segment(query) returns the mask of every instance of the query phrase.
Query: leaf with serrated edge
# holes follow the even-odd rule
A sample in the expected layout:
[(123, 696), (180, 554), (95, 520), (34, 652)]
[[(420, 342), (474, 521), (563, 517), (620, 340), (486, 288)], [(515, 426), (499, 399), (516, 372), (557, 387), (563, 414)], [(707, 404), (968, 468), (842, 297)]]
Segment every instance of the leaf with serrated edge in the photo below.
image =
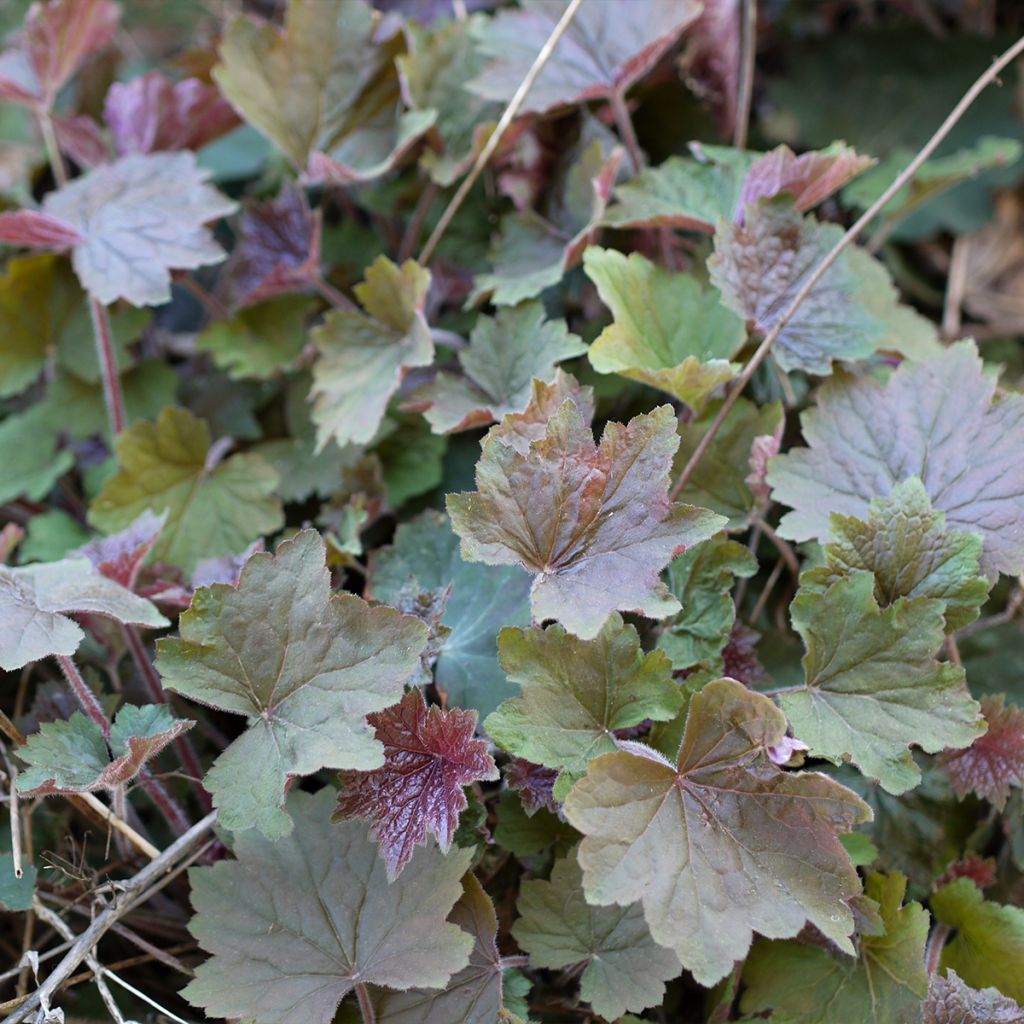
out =
[(165, 686), (196, 701), (249, 717), (249, 727), (217, 759), (204, 780), (226, 829), (256, 829), (273, 838), (289, 833), (292, 823), (282, 807), (289, 778), (309, 775), (323, 768), (369, 770), (383, 764), (384, 749), (364, 716), (390, 706), (401, 697), (403, 681), (417, 669), (428, 631), (422, 623), (386, 607), (371, 607), (353, 594), (331, 594), (325, 546), (317, 533), (307, 530), (281, 545), (276, 556), (257, 552), (246, 563), (236, 586), (218, 584), (198, 590), (188, 611), (179, 619), (180, 637), (159, 641), (157, 664)]
[(584, 963), (580, 994), (602, 1017), (614, 1021), (628, 1010), (640, 1011), (659, 1004), (665, 996), (665, 983), (683, 970), (675, 954), (652, 940), (639, 903), (625, 907), (588, 905), (584, 897), (582, 874), (573, 852), (555, 863), (549, 880), (523, 881), (517, 905), (519, 916), (511, 931), (519, 945), (529, 953), (531, 967), (553, 969)]
[(517, 567), (493, 567), (465, 562), (460, 556), (459, 543), (443, 513), (428, 510), (415, 519), (398, 527), (391, 546), (375, 550), (370, 559), (367, 595), (391, 603), (412, 580), (423, 590), (452, 588), (440, 623), (451, 630), (439, 653), (435, 668), (435, 681), (451, 705), (478, 710), (482, 718), (495, 709), (502, 700), (516, 692), (498, 664), (496, 636), (503, 625), (524, 626), (530, 622), (529, 576)]
[(430, 283), (430, 273), (410, 259), (399, 267), (382, 255), (368, 268), (364, 281), (353, 289), (366, 313), (334, 310), (312, 336), (319, 353), (313, 372), (313, 418), (318, 427), (318, 445), (321, 449), (332, 437), (339, 445), (371, 442), (381, 425), (389, 398), (396, 392), (407, 368), (428, 365), (433, 359), (434, 348), (423, 309)]
[(768, 476), (775, 500), (792, 509), (780, 522), (780, 534), (792, 540), (829, 540), (829, 512), (864, 518), (872, 498), (889, 496), (895, 484), (914, 476), (921, 478), (934, 509), (946, 513), (946, 529), (983, 534), (982, 570), (989, 575), (1024, 573), (1024, 446), (1024, 395), (1009, 394), (994, 402), (996, 381), (983, 365), (973, 341), (955, 343), (927, 363), (904, 363), (884, 385), (870, 379), (841, 378), (828, 382), (819, 390), (817, 408), (802, 415), (802, 428), (809, 447), (794, 449), (770, 461)]
[(731, 360), (747, 340), (744, 322), (720, 302), (718, 291), (704, 287), (691, 275), (671, 272), (652, 263), (639, 253), (625, 254), (593, 246), (584, 252), (584, 269), (597, 288), (602, 301), (611, 309), (615, 321), (592, 343), (587, 357), (599, 373), (617, 373), (664, 391), (700, 411), (710, 395), (734, 375)]
[(934, 510), (920, 479), (913, 477), (895, 485), (887, 498), (872, 498), (866, 521), (834, 512), (830, 517), (831, 542), (824, 547), (825, 565), (806, 573), (804, 584), (824, 588), (851, 572), (865, 570), (874, 573), (876, 597), (883, 608), (901, 597), (926, 597), (941, 600), (945, 605), (946, 632), (952, 632), (975, 620), (989, 592), (989, 581), (978, 573), (983, 544), (980, 535), (945, 530), (945, 514)]
[(906, 886), (906, 877), (896, 873), (886, 876), (874, 874), (868, 878), (864, 892), (878, 904), (885, 931), (884, 935), (860, 935), (858, 958), (838, 957), (829, 950), (797, 942), (758, 942), (750, 954), (742, 975), (746, 987), (741, 1003), (742, 1012), (751, 1013), (774, 1009), (772, 1020), (800, 1024), (918, 1024), (928, 981), (923, 954), (928, 933), (928, 915), (917, 902), (901, 906)]
[(377, 1014), (377, 1024), (494, 1024), (502, 1004), (503, 975), (500, 956), (496, 943), (498, 921), (492, 903), (475, 876), (467, 873), (462, 880), (463, 894), (448, 916), (448, 920), (473, 937), (474, 943), (468, 966), (451, 977), (443, 989), (417, 989), (401, 992), (383, 990), (375, 994), (374, 1002)]
[(69, 656), (75, 652), (84, 636), (83, 629), (66, 614), (78, 612), (110, 617), (120, 622), (158, 628), (169, 624), (150, 602), (100, 574), (86, 558), (75, 558), (49, 563), (40, 563), (18, 568), (0, 567), (0, 668), (10, 671), (50, 655)]
[(748, 204), (786, 192), (791, 193), (797, 210), (806, 211), (821, 203), (875, 163), (872, 158), (863, 156), (843, 143), (836, 143), (824, 150), (807, 152), (797, 156), (788, 146), (782, 145), (763, 155), (751, 166), (746, 176), (736, 212), (742, 214)]
[(468, 805), (462, 788), (478, 780), (495, 780), (500, 776), (484, 740), (474, 738), (477, 717), (474, 712), (425, 706), (421, 691), (414, 687), (394, 707), (367, 717), (384, 749), (384, 765), (369, 771), (346, 771), (341, 776), (342, 788), (334, 819), (359, 818), (372, 820), (371, 836), (376, 839), (391, 879), (399, 874), (412, 857), (415, 846), (425, 844), (427, 833), (433, 833), (442, 851), (447, 853), (458, 826), (460, 814)]
[(857, 874), (837, 837), (871, 816), (868, 807), (850, 791), (820, 774), (782, 772), (767, 754), (786, 735), (787, 720), (769, 699), (751, 692), (734, 680), (722, 679), (709, 683), (692, 698), (682, 742), (675, 764), (642, 743), (620, 742), (620, 751), (597, 758), (564, 802), (565, 817), (586, 836), (579, 850), (587, 901), (597, 905), (642, 903), (654, 941), (675, 951), (683, 965), (706, 987), (726, 975), (747, 952), (755, 931), (772, 938), (794, 937), (808, 920), (849, 953), (853, 917), (845, 901), (860, 890)]
[(1024, 1007), (993, 988), (975, 989), (968, 986), (961, 980), (954, 970), (949, 969), (945, 977), (938, 973), (932, 976), (928, 996), (923, 1006), (922, 1024), (1024, 1024)]
[(68, 719), (43, 724), (18, 751), (18, 755), (30, 768), (19, 775), (17, 788), (27, 796), (91, 792), (122, 785), (136, 776), (144, 764), (195, 723), (188, 720), (175, 719), (165, 705), (148, 705), (141, 707), (125, 703), (118, 711), (111, 728), (108, 742), (97, 724), (80, 712), (76, 712)]
[(1020, 1003), (1024, 1000), (1024, 910), (985, 899), (971, 878), (960, 878), (944, 886), (931, 896), (931, 907), (937, 921), (949, 926), (956, 933), (943, 948), (940, 964), (943, 969), (952, 969), (968, 984), (976, 988), (993, 987)]
[(633, 611), (656, 619), (678, 611), (678, 603), (657, 576), (674, 554), (714, 534), (725, 520), (707, 510), (672, 503), (668, 497), (669, 471), (678, 442), (675, 414), (665, 405), (626, 424), (608, 423), (598, 446), (580, 408), (568, 398), (547, 422), (544, 435), (531, 443), (525, 453), (506, 443), (505, 430), (513, 415), (491, 430), (482, 443), (483, 454), (476, 467), (477, 492), (449, 495), (447, 501), (454, 531), (461, 537), (463, 558), (495, 565), (520, 564), (535, 576), (530, 599), (535, 620), (554, 618), (583, 639), (593, 638), (613, 611)]
[(521, 412), (529, 403), (533, 379), (548, 381), (554, 378), (556, 363), (582, 354), (587, 350), (580, 338), (569, 332), (563, 320), (547, 320), (543, 304), (534, 300), (498, 310), (496, 317), (480, 316), (474, 326), (467, 349), (460, 354), (461, 375), (441, 372), (433, 381), (416, 391), (410, 404), (424, 410), (424, 416), (436, 433), (448, 433), (485, 425), (514, 412)]
[(389, 884), (382, 861), (362, 822), (328, 823), (335, 793), (327, 787), (314, 796), (298, 791), (288, 799), (288, 813), (296, 822), (295, 832), (275, 842), (251, 830), (235, 836), (236, 859), (189, 871), (195, 914), (188, 927), (203, 949), (211, 954), (182, 994), (214, 1017), (241, 1018), (261, 1024), (330, 1024), (342, 999), (360, 982), (402, 990), (417, 987), (440, 987), (465, 966), (473, 944), (471, 936), (444, 920), (461, 893), (460, 879), (469, 865), (471, 851), (455, 850), (445, 857), (435, 849), (420, 849), (400, 877)]
[(119, 471), (106, 482), (90, 507), (90, 521), (99, 528), (115, 532), (128, 526), (145, 510), (167, 514), (167, 521), (153, 547), (152, 558), (176, 564), (190, 572), (203, 559), (237, 554), (254, 540), (281, 527), (283, 515), (280, 503), (272, 496), (278, 481), (277, 473), (257, 454), (232, 455), (212, 467), (206, 463), (212, 444), (207, 424), (185, 409), (171, 407), (163, 409), (156, 423), (141, 422), (128, 429), (117, 440)]
[(943, 642), (943, 602), (927, 598), (900, 598), (890, 607), (880, 610), (874, 594), (875, 581), (871, 573), (859, 571), (835, 582), (825, 592), (800, 592), (790, 608), (793, 625), (808, 649), (803, 661), (806, 686), (780, 694), (780, 701), (797, 737), (810, 745), (812, 754), (840, 762), (849, 759), (891, 793), (900, 793), (915, 786), (922, 776), (908, 749), (914, 744), (931, 753), (950, 747), (966, 747), (985, 730), (978, 706), (966, 688), (963, 667), (934, 659)]
[(485, 730), (498, 746), (521, 758), (577, 776), (582, 775), (592, 758), (615, 750), (614, 731), (634, 726), (645, 720), (670, 720), (683, 706), (683, 693), (673, 678), (670, 662), (661, 652), (643, 653), (637, 631), (614, 613), (593, 640), (582, 640), (568, 634), (561, 626), (552, 625), (545, 629), (502, 629), (498, 639), (500, 662), (510, 680), (520, 685), (523, 695), (503, 703), (484, 723)]

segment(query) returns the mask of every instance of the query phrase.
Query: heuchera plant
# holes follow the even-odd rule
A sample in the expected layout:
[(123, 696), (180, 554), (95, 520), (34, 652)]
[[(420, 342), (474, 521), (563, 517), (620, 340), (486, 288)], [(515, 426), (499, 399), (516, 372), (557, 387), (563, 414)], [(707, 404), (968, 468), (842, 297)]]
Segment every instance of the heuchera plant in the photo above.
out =
[(0, 131), (10, 138), (0, 162), (0, 888), (0, 1024), (98, 1018), (291, 1024), (729, 1024), (1024, 1024), (1024, 168), (1019, 80), (1024, 13), (1016, 3), (794, 4), (728, 0), (289, 0), (264, 3), (37, 0), (0, 9)]

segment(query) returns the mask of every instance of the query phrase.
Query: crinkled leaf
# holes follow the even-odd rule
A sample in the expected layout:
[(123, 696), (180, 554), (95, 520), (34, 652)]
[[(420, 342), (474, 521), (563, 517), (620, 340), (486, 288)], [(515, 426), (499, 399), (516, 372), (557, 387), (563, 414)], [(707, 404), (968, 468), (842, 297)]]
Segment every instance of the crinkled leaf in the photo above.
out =
[(46, 723), (18, 749), (18, 757), (30, 766), (18, 778), (18, 789), (29, 796), (91, 792), (125, 784), (135, 777), (146, 762), (156, 756), (175, 739), (194, 725), (193, 721), (175, 719), (165, 704), (139, 706), (125, 704), (118, 711), (111, 728), (108, 742), (97, 724), (80, 712), (76, 712), (68, 719)]
[(673, 559), (667, 570), (668, 588), (681, 604), (681, 611), (666, 622), (658, 639), (658, 647), (669, 656), (674, 670), (686, 669), (702, 663), (714, 672), (722, 668), (722, 651), (728, 641), (735, 618), (735, 609), (730, 592), (737, 577), (751, 577), (757, 572), (757, 559), (742, 545), (719, 534), (695, 548)]
[(413, 989), (405, 992), (381, 991), (374, 1000), (378, 1024), (494, 1024), (503, 1002), (503, 974), (496, 939), (498, 923), (493, 904), (474, 875), (466, 874), (462, 879), (463, 893), (448, 916), (449, 923), (457, 925), (474, 939), (468, 966), (452, 976), (443, 989)]
[(952, 345), (927, 363), (904, 363), (884, 385), (870, 379), (840, 378), (826, 383), (819, 392), (817, 408), (802, 415), (802, 428), (809, 447), (793, 450), (771, 461), (768, 476), (776, 500), (794, 509), (780, 521), (781, 535), (794, 540), (829, 540), (828, 512), (865, 517), (872, 497), (888, 497), (894, 485), (915, 475), (921, 479), (935, 510), (946, 513), (946, 529), (981, 533), (984, 541), (982, 568), (987, 574), (1024, 572), (1024, 461), (1018, 456), (1024, 445), (1024, 397), (1013, 394), (994, 402), (996, 381), (984, 368), (972, 341)]
[(494, 305), (512, 305), (537, 295), (560, 281), (566, 272), (578, 263), (583, 251), (595, 232), (608, 200), (623, 154), (619, 147), (606, 157), (599, 141), (595, 141), (582, 152), (569, 169), (557, 198), (545, 218), (533, 210), (511, 213), (502, 218), (498, 234), (493, 238), (488, 256), (495, 269), (475, 277), (475, 289), (469, 300), (473, 304), (486, 296)]
[(1006, 705), (1004, 695), (984, 695), (981, 700), (981, 707), (988, 726), (986, 733), (977, 738), (966, 749), (943, 752), (940, 760), (950, 776), (955, 791), (960, 799), (971, 791), (1003, 811), (1011, 788), (1024, 788), (1024, 710), (1012, 704)]
[(79, 237), (72, 247), (72, 264), (82, 285), (95, 300), (108, 305), (120, 297), (137, 306), (158, 305), (170, 299), (170, 270), (190, 269), (221, 261), (224, 253), (204, 224), (233, 211), (236, 205), (206, 183), (210, 173), (198, 166), (193, 152), (133, 154), (93, 170), (45, 196), (43, 211), (77, 233)]
[(90, 520), (97, 528), (113, 531), (125, 528), (145, 510), (167, 514), (167, 521), (153, 548), (153, 559), (170, 562), (190, 571), (200, 559), (238, 553), (253, 540), (282, 526), (283, 517), (280, 503), (273, 496), (278, 474), (259, 456), (252, 454), (233, 455), (214, 465), (207, 464), (212, 442), (207, 424), (182, 408), (165, 408), (156, 423), (142, 422), (128, 429), (117, 440), (119, 471), (107, 481), (90, 508)]
[(440, 623), (451, 630), (438, 655), (435, 670), (436, 682), (452, 705), (477, 710), (482, 718), (516, 692), (498, 664), (496, 636), (503, 625), (522, 626), (530, 623), (529, 577), (516, 567), (491, 567), (466, 562), (460, 557), (459, 542), (444, 515), (430, 510), (414, 520), (398, 527), (392, 546), (379, 549), (372, 555), (367, 592), (375, 598), (392, 603), (411, 581), (424, 590), (452, 588)]
[(747, 690), (735, 680), (721, 679), (707, 685), (692, 698), (683, 739), (675, 764), (641, 743), (621, 743), (621, 751), (599, 757), (569, 795), (564, 808), (567, 819), (586, 835), (579, 852), (588, 903), (628, 905), (641, 899), (654, 941), (671, 948), (702, 985), (712, 985), (745, 956), (755, 931), (774, 939), (795, 936), (808, 920), (844, 950), (849, 951), (853, 918), (845, 901), (860, 890), (857, 875), (837, 837), (871, 815), (868, 807), (850, 791), (817, 773), (786, 773), (775, 766), (767, 754), (786, 735), (786, 719), (770, 700)]
[(940, 963), (942, 968), (955, 971), (967, 984), (975, 988), (995, 987), (1003, 994), (1019, 1002), (1024, 1000), (1024, 909), (987, 900), (970, 878), (961, 878), (946, 885), (931, 896), (931, 908), (937, 920), (955, 930), (955, 934), (943, 949)]
[(364, 0), (290, 0), (283, 29), (242, 16), (228, 25), (213, 76), (225, 96), (253, 126), (277, 145), (301, 171), (308, 168), (311, 176), (346, 184), (383, 175), (433, 122), (434, 112), (401, 112), (400, 84), (394, 61), (405, 50), (404, 38), (393, 23), (387, 38), (380, 38), (381, 18)]
[(731, 221), (739, 207), (740, 196), (747, 173), (760, 154), (724, 147), (692, 144), (693, 157), (672, 156), (656, 167), (649, 168), (615, 188), (615, 203), (608, 208), (601, 222), (606, 226), (620, 228), (635, 227), (674, 227), (711, 233), (721, 220)]
[[(909, 325), (934, 338), (934, 328), (924, 319), (899, 306), (897, 293), (884, 266), (860, 250), (848, 250), (831, 266), (780, 332), (771, 352), (781, 368), (823, 375), (831, 373), (833, 360), (858, 360), (881, 348), (901, 346)], [(742, 224), (719, 222), (715, 237), (715, 253), (707, 260), (712, 282), (721, 290), (723, 302), (752, 323), (759, 334), (769, 334), (819, 264), (843, 234), (842, 228), (800, 215), (790, 194), (747, 206)]]
[(901, 906), (906, 886), (906, 878), (896, 873), (887, 876), (872, 874), (865, 885), (866, 895), (877, 902), (885, 930), (883, 935), (861, 935), (857, 958), (841, 957), (817, 945), (794, 942), (761, 942), (756, 945), (743, 969), (745, 988), (740, 1008), (749, 1014), (774, 1009), (772, 1020), (794, 1024), (912, 1024), (920, 1023), (921, 1003), (929, 984), (924, 965), (924, 953), (928, 930), (928, 915), (917, 902)]
[(156, 628), (168, 625), (167, 621), (150, 602), (99, 574), (87, 559), (76, 558), (49, 563), (39, 563), (19, 568), (0, 567), (0, 657), (0, 668), (10, 671), (50, 655), (69, 656), (76, 651), (84, 635), (82, 629), (67, 613), (83, 613), (107, 616), (120, 622)]
[(15, 46), (0, 54), (0, 99), (34, 107), (51, 108), (59, 90), (81, 67), (87, 59), (110, 41), (118, 27), (121, 7), (112, 0), (91, 0), (85, 4), (77, 0), (50, 0), (33, 4), (29, 9), (24, 28)]
[(360, 982), (400, 989), (444, 986), (454, 973), (464, 968), (473, 945), (472, 937), (444, 919), (461, 893), (460, 879), (468, 866), (470, 851), (455, 850), (446, 857), (431, 847), (418, 852), (401, 876), (389, 884), (382, 861), (362, 822), (328, 823), (335, 793), (327, 787), (314, 796), (297, 791), (288, 800), (288, 813), (296, 822), (295, 832), (275, 842), (251, 830), (234, 837), (236, 859), (189, 871), (195, 915), (188, 926), (202, 948), (212, 954), (183, 992), (187, 1000), (216, 1017), (241, 1018), (263, 1024), (330, 1024), (342, 999)]
[(652, 940), (639, 903), (624, 907), (589, 905), (584, 897), (583, 876), (574, 852), (555, 863), (549, 880), (523, 881), (517, 903), (518, 918), (511, 931), (519, 945), (529, 953), (531, 967), (554, 969), (585, 963), (579, 994), (603, 1017), (613, 1021), (629, 1010), (639, 1011), (659, 1004), (664, 998), (666, 982), (682, 972), (677, 955)]
[(494, 318), (481, 315), (475, 323), (467, 349), (459, 355), (460, 373), (440, 372), (432, 382), (417, 390), (413, 402), (416, 408), (423, 408), (425, 418), (437, 433), (448, 433), (485, 425), (514, 412), (521, 412), (529, 403), (533, 379), (549, 381), (555, 376), (556, 363), (585, 353), (587, 349), (579, 337), (569, 332), (563, 320), (547, 320), (543, 305), (535, 300), (500, 309)]
[(200, 702), (248, 717), (248, 728), (217, 759), (204, 780), (226, 829), (256, 829), (273, 838), (289, 833), (293, 824), (282, 808), (289, 778), (311, 774), (323, 768), (369, 770), (384, 764), (384, 749), (364, 716), (388, 707), (401, 697), (403, 681), (416, 670), (428, 634), (424, 624), (384, 606), (371, 607), (353, 594), (331, 594), (325, 546), (318, 534), (307, 530), (281, 545), (276, 556), (257, 552), (245, 565), (236, 586), (218, 584), (199, 590), (179, 623), (180, 637), (159, 641), (157, 665), (166, 687)]
[(758, 158), (751, 166), (744, 181), (736, 213), (742, 215), (748, 204), (786, 192), (792, 195), (796, 209), (802, 212), (811, 209), (839, 190), (851, 180), (869, 169), (874, 163), (872, 158), (863, 156), (843, 143), (835, 143), (824, 150), (807, 152), (797, 156), (788, 146), (782, 145)]
[(558, 771), (514, 756), (505, 766), (504, 779), (509, 789), (518, 793), (526, 814), (531, 816), (539, 809), (544, 807), (553, 812), (560, 811), (560, 803), (554, 799), (554, 786), (558, 776)]
[(410, 259), (400, 267), (381, 255), (367, 270), (364, 281), (353, 289), (366, 313), (334, 310), (312, 336), (320, 353), (314, 366), (313, 419), (317, 423), (319, 448), (332, 438), (339, 444), (370, 442), (379, 429), (390, 397), (398, 388), (407, 369), (431, 364), (434, 348), (423, 309), (430, 283), (430, 273)]
[[(733, 531), (747, 528), (755, 503), (755, 497), (748, 479), (748, 461), (758, 438), (774, 434), (783, 424), (783, 409), (781, 403), (773, 402), (761, 408), (741, 397), (732, 408), (679, 496), (683, 500), (702, 506), (728, 517), (727, 529)], [(673, 477), (677, 477), (703, 439), (717, 415), (721, 403), (714, 403), (698, 418), (680, 426), (680, 447), (674, 461)]]
[(369, 771), (342, 773), (342, 788), (334, 819), (363, 818), (372, 820), (371, 836), (377, 841), (391, 879), (399, 875), (412, 857), (415, 846), (424, 844), (428, 833), (434, 834), (443, 853), (449, 850), (461, 813), (468, 805), (462, 788), (478, 780), (494, 780), (500, 776), (484, 740), (474, 738), (477, 719), (475, 712), (426, 707), (420, 690), (413, 688), (396, 706), (367, 718), (384, 750), (384, 765)]
[(943, 642), (943, 603), (930, 598), (900, 598), (888, 608), (880, 609), (874, 594), (875, 582), (871, 573), (859, 571), (837, 581), (823, 592), (801, 592), (791, 606), (792, 622), (808, 649), (803, 661), (805, 687), (779, 695), (797, 737), (809, 743), (813, 754), (839, 763), (848, 759), (892, 793), (900, 793), (916, 785), (922, 776), (908, 749), (914, 744), (931, 753), (950, 747), (966, 747), (985, 730), (977, 705), (966, 688), (963, 667), (934, 659)]
[(699, 411), (713, 392), (733, 376), (734, 368), (730, 361), (747, 340), (744, 322), (722, 304), (717, 290), (703, 287), (694, 276), (665, 270), (638, 253), (628, 255), (592, 246), (584, 252), (584, 268), (605, 304), (611, 309), (614, 320), (592, 344), (587, 357), (599, 373), (618, 373), (662, 390)]
[(104, 118), (111, 131), (118, 155), (161, 151), (198, 150), (239, 125), (239, 117), (214, 86), (197, 78), (174, 82), (159, 71), (152, 71), (122, 83), (117, 81), (111, 85), (104, 103)]
[(636, 628), (625, 624), (619, 614), (612, 614), (593, 640), (582, 640), (570, 635), (559, 625), (525, 630), (506, 628), (498, 636), (500, 662), (510, 680), (521, 686), (522, 695), (506, 701), (483, 723), (488, 734), (500, 747), (521, 758), (564, 772), (570, 779), (583, 774), (592, 758), (615, 750), (614, 730), (632, 727), (648, 719), (668, 720), (682, 708), (683, 693), (673, 678), (669, 659), (659, 652), (643, 653)]
[(211, 353), (215, 364), (236, 379), (251, 377), (268, 378), (289, 367), (303, 350), (308, 337), (307, 322), (318, 303), (313, 297), (283, 296), (242, 309), (232, 319), (215, 322), (196, 337), (196, 350)]
[(928, 995), (923, 1006), (922, 1024), (1024, 1024), (1024, 1007), (993, 988), (975, 989), (965, 984), (951, 968), (944, 977), (937, 973), (931, 977)]
[[(543, 112), (558, 107), (624, 95), (630, 85), (647, 73), (701, 11), (700, 5), (692, 0), (604, 0), (600, 3), (585, 5), (577, 13), (526, 96), (523, 111)], [(521, 8), (502, 11), (480, 27), (480, 47), (490, 61), (485, 70), (466, 86), (480, 96), (504, 103), (511, 99), (565, 10), (565, 0), (525, 0)]]
[(566, 400), (548, 422), (543, 436), (531, 443), (525, 454), (505, 442), (504, 424), (492, 429), (482, 443), (483, 454), (476, 468), (477, 492), (449, 495), (447, 501), (454, 531), (461, 537), (463, 558), (493, 565), (519, 564), (535, 575), (530, 600), (535, 620), (553, 618), (584, 639), (594, 638), (613, 611), (632, 611), (658, 619), (679, 610), (678, 604), (657, 576), (674, 554), (709, 537), (723, 525), (723, 518), (703, 509), (672, 503), (668, 497), (669, 471), (678, 440), (675, 415), (667, 405), (633, 419), (629, 424), (607, 423), (600, 444), (595, 444), (588, 421), (573, 400)]
[(830, 543), (824, 547), (825, 565), (807, 573), (804, 583), (824, 588), (852, 572), (867, 570), (875, 575), (875, 595), (881, 607), (887, 607), (902, 597), (927, 597), (944, 601), (946, 632), (953, 632), (976, 619), (989, 591), (989, 581), (978, 573), (983, 543), (979, 535), (945, 530), (945, 513), (935, 511), (919, 478), (912, 477), (895, 485), (887, 498), (872, 498), (866, 521), (834, 512), (830, 517)]

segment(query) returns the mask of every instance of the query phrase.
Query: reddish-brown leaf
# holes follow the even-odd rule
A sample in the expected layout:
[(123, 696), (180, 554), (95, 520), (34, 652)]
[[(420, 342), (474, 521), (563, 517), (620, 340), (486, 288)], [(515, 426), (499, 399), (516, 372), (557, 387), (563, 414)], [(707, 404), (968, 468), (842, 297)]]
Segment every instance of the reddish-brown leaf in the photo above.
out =
[(1009, 795), (1010, 786), (1024, 787), (1024, 711), (1012, 704), (1005, 707), (1003, 695), (982, 697), (982, 711), (988, 723), (988, 731), (965, 749), (947, 751), (941, 755), (941, 760), (949, 773), (955, 791), (961, 798), (971, 791), (1002, 809)]
[(560, 772), (517, 757), (511, 760), (505, 769), (505, 779), (509, 788), (518, 792), (525, 811), (529, 817), (542, 807), (558, 814), (561, 805), (555, 800), (553, 793), (554, 784)]
[(844, 144), (837, 144), (824, 150), (807, 152), (797, 156), (787, 145), (781, 145), (759, 158), (750, 168), (746, 176), (741, 194), (737, 216), (741, 220), (748, 204), (786, 192), (793, 194), (796, 208), (801, 211), (809, 210), (840, 189), (852, 179), (872, 166), (875, 161), (869, 157), (863, 156)]
[(166, 511), (160, 516), (146, 510), (125, 529), (106, 537), (95, 539), (77, 550), (76, 555), (87, 558), (102, 575), (129, 589), (135, 589), (139, 572), (167, 518)]
[(65, 251), (80, 243), (84, 240), (78, 231), (62, 220), (48, 214), (32, 210), (20, 210), (18, 211), (0, 213), (0, 243), (60, 252)]
[(996, 864), (993, 858), (983, 858), (971, 850), (965, 857), (950, 864), (933, 885), (934, 890), (941, 889), (944, 885), (964, 877), (969, 878), (979, 889), (983, 890), (989, 887), (996, 881)]
[(214, 86), (193, 77), (176, 83), (160, 72), (154, 71), (137, 77), (126, 83), (115, 83), (110, 87), (105, 101), (104, 116), (111, 131), (118, 154), (189, 149), (196, 150), (226, 133), (240, 123), (239, 117)]
[(335, 820), (357, 817), (373, 819), (372, 835), (377, 839), (390, 878), (396, 877), (413, 855), (415, 845), (424, 843), (428, 832), (435, 834), (441, 849), (447, 851), (458, 824), (460, 812), (468, 805), (462, 787), (475, 781), (497, 779), (498, 771), (484, 741), (473, 738), (477, 719), (476, 712), (427, 708), (418, 689), (413, 689), (395, 706), (368, 717), (385, 749), (385, 763), (381, 768), (366, 772), (342, 772), (343, 789), (335, 813)]

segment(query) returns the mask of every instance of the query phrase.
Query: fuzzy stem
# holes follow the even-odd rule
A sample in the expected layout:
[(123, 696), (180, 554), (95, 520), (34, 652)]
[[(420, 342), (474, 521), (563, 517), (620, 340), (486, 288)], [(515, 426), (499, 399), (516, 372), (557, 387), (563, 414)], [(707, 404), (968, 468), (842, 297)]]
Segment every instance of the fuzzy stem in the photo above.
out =
[(951, 933), (951, 929), (949, 925), (940, 922), (935, 927), (928, 941), (925, 957), (925, 964), (928, 975), (934, 975), (938, 969), (943, 948)]
[(57, 660), (73, 694), (84, 712), (101, 730), (105, 738), (109, 740), (110, 732), (110, 724), (98, 700), (70, 657), (58, 655)]
[(767, 357), (778, 337), (803, 303), (843, 252), (851, 245), (905, 184), (911, 179), (972, 105), (980, 93), (997, 78), (999, 72), (1024, 52), (1024, 35), (979, 76), (928, 141), (886, 190), (845, 233), (809, 275), (791, 302), (759, 345), (720, 408), (710, 427), (694, 450), (671, 491), (671, 499), (676, 499), (692, 476), (736, 402), (760, 365)]
[(369, 992), (365, 985), (361, 983), (356, 983), (355, 990), (360, 1010), (364, 1024), (376, 1024), (377, 1019), (376, 1015)]
[(111, 325), (107, 309), (101, 302), (90, 298), (90, 310), (97, 353), (102, 375), (104, 397), (113, 438), (115, 439), (125, 430), (126, 420), (124, 401), (113, 343)]

